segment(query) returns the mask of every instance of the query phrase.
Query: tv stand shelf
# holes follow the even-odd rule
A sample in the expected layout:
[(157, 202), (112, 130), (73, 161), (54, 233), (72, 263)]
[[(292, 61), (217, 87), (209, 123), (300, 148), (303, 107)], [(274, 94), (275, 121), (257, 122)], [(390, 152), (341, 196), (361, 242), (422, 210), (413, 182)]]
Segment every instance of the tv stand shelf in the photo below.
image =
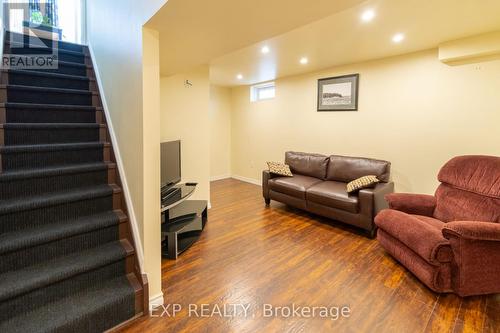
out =
[(207, 221), (207, 202), (203, 200), (187, 200), (176, 206), (170, 210), (170, 220), (166, 221), (162, 224), (162, 256), (171, 259), (176, 259), (181, 253), (189, 248), (193, 243), (197, 241), (201, 234)]
[(178, 255), (187, 249), (198, 240), (206, 224), (208, 215), (207, 210), (207, 201), (203, 200), (185, 200), (194, 193), (195, 185), (189, 185), (183, 184), (176, 187), (180, 190), (176, 191), (176, 195), (170, 197), (166, 200), (162, 200), (162, 224), (161, 228), (162, 238), (162, 256), (169, 259), (177, 259)]
[(194, 192), (196, 188), (196, 185), (180, 184), (181, 185), (176, 185), (172, 187), (173, 191), (167, 196), (161, 199), (161, 211), (162, 213), (174, 207), (191, 196)]

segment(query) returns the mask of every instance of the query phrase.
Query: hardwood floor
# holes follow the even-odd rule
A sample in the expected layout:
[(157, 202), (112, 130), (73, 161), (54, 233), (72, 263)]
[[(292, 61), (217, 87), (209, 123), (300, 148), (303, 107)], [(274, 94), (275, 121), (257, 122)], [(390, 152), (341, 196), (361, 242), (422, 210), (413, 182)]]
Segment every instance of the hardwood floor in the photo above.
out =
[[(167, 304), (180, 304), (182, 310), (173, 317), (168, 317), (162, 308), (152, 312), (156, 317), (143, 318), (125, 330), (132, 332), (359, 332), (500, 332), (500, 295), (461, 299), (454, 295), (438, 295), (430, 291), (387, 254), (377, 243), (346, 227), (341, 227), (333, 222), (272, 202), (270, 207), (265, 207), (260, 187), (230, 179), (211, 183), (212, 207), (206, 229), (199, 241), (176, 261), (164, 260), (162, 265), (164, 298)], [(332, 320), (328, 318), (264, 317), (264, 304), (279, 306), (301, 306), (350, 307), (350, 316)], [(251, 306), (246, 318), (242, 309), (232, 313), (239, 314), (223, 318), (216, 316), (206, 318), (189, 315), (189, 304), (197, 304), (199, 316), (201, 304), (221, 307), (225, 304), (243, 304)], [(172, 305), (167, 310), (172, 315)]]

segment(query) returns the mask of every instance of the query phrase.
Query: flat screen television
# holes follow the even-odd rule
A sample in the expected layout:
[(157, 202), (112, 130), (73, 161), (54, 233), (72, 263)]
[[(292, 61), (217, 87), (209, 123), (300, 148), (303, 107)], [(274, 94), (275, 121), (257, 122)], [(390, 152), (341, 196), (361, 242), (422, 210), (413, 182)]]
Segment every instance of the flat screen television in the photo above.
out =
[(173, 141), (161, 143), (161, 187), (162, 189), (171, 187), (177, 183), (181, 181), (181, 144), (180, 140), (176, 140), (178, 141)]

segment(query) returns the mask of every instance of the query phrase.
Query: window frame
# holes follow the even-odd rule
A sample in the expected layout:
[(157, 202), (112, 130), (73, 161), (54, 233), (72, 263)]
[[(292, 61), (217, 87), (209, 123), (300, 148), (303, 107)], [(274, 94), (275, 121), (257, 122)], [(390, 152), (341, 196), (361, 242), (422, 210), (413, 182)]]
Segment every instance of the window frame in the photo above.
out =
[[(274, 81), (269, 81), (271, 82), (266, 82), (253, 85), (250, 88), (250, 101), (253, 102), (257, 102), (269, 100), (274, 99), (276, 95), (276, 85)], [(269, 97), (261, 98), (259, 92), (262, 90), (267, 89), (269, 88), (273, 88), (273, 96)]]

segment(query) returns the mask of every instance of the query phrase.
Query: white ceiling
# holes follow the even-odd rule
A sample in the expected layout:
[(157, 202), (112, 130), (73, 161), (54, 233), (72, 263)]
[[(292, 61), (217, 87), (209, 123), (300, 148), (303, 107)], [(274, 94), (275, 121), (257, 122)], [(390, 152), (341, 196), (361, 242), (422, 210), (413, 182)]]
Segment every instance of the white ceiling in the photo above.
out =
[[(500, 0), (375, 0), (364, 2), (357, 6), (273, 38), (265, 40), (250, 46), (225, 55), (211, 61), (211, 81), (215, 84), (228, 86), (261, 82), (340, 65), (396, 55), (437, 47), (442, 42), (500, 29)], [(373, 9), (377, 16), (369, 23), (362, 22), (360, 16), (366, 9)], [(405, 33), (406, 39), (399, 44), (392, 43), (392, 36), (398, 32)], [(268, 45), (271, 51), (265, 55), (261, 54), (260, 50), (263, 45)], [(306, 66), (299, 64), (299, 59), (304, 56), (308, 57), (309, 62)], [(235, 78), (239, 72), (245, 77), (242, 81)]]
[[(402, 54), (436, 47), (442, 42), (500, 29), (500, 0), (309, 0), (170, 0), (148, 24), (160, 31), (162, 75), (171, 75), (201, 64), (210, 64), (211, 83), (228, 86), (262, 82), (339, 65)], [(367, 8), (376, 11), (376, 17), (369, 23), (362, 22), (360, 16)], [(399, 31), (407, 36), (401, 44), (394, 44), (391, 40), (392, 36)], [(301, 65), (298, 60), (305, 55), (309, 60), (308, 65)], [(270, 51), (267, 55), (259, 52), (264, 45), (269, 46)], [(235, 75), (242, 73), (244, 79), (238, 80)]]
[(165, 76), (177, 73), (198, 65), (207, 64), (215, 58), (265, 39), (273, 37), (361, 3), (364, 0), (170, 0), (148, 21), (147, 26), (160, 31), (161, 74)]

